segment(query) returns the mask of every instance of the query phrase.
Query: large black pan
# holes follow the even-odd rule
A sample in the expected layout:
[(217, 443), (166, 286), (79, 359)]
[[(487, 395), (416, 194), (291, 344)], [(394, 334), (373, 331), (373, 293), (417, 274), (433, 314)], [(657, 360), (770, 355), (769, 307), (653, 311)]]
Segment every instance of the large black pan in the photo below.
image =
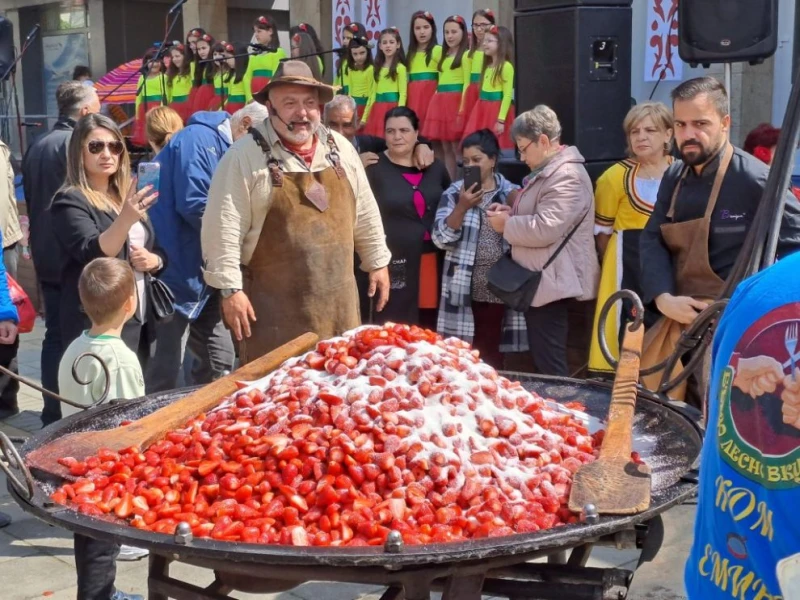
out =
[[(172, 536), (144, 532), (117, 522), (86, 516), (49, 502), (48, 495), (58, 483), (33, 473), (33, 498), (26, 499), (27, 494), (9, 482), (10, 492), (23, 509), (54, 525), (94, 537), (150, 549), (160, 554), (191, 562), (218, 564), (226, 562), (269, 565), (352, 567), (390, 566), (399, 569), (523, 555), (577, 546), (581, 542), (630, 528), (633, 524), (649, 520), (693, 494), (697, 485), (685, 475), (691, 471), (700, 452), (703, 434), (697, 423), (700, 414), (660, 400), (647, 392), (641, 392), (638, 398), (634, 431), (634, 448), (652, 468), (653, 493), (651, 507), (643, 513), (624, 517), (604, 517), (593, 523), (587, 522), (534, 533), (445, 544), (403, 547), (399, 553), (389, 554), (382, 548), (332, 548), (273, 546), (221, 542), (200, 538), (183, 545)], [(187, 392), (175, 391), (89, 410), (70, 417), (47, 428), (30, 439), (20, 450), (23, 459), (26, 453), (68, 433), (117, 426), (123, 420), (140, 418)], [(593, 422), (589, 425), (592, 431), (601, 428), (610, 402), (610, 386), (599, 382), (533, 376), (517, 373), (506, 373), (510, 378), (522, 381), (526, 388), (559, 402), (577, 401), (583, 403)]]

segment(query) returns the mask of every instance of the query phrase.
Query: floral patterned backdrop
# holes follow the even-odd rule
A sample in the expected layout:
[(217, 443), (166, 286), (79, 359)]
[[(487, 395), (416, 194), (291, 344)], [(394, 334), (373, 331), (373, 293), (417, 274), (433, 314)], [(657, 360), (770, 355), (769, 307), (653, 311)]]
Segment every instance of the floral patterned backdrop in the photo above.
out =
[(647, 14), (645, 38), (645, 66), (644, 81), (651, 81), (666, 80), (677, 81), (682, 79), (683, 64), (678, 54), (678, 0), (647, 0)]
[(388, 0), (332, 0), (333, 28), (332, 37), (335, 47), (341, 47), (341, 36), (343, 28), (354, 21), (363, 23), (367, 29), (367, 36), (370, 41), (374, 40), (377, 47), (377, 38), (381, 30), (387, 26)]

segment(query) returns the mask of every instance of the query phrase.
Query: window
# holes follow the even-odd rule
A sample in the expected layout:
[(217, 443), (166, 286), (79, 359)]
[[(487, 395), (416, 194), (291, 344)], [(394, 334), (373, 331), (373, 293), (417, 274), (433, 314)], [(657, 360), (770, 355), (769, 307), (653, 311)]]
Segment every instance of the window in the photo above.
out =
[(47, 32), (51, 32), (80, 29), (85, 29), (89, 27), (88, 8), (85, 0), (64, 0), (56, 4), (46, 5), (41, 12), (43, 16), (42, 21), (43, 30)]

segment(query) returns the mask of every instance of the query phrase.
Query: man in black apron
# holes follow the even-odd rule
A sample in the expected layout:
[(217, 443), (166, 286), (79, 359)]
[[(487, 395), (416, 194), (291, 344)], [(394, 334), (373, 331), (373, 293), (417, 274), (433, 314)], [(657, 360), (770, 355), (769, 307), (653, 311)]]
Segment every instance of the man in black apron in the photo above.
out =
[[(655, 209), (641, 236), (640, 247), (642, 266), (643, 302), (654, 303), (663, 318), (648, 334), (642, 361), (642, 368), (656, 364), (671, 353), (681, 333), (722, 289), (743, 245), (765, 187), (768, 171), (766, 165), (728, 142), (731, 119), (727, 93), (723, 85), (713, 77), (701, 77), (683, 83), (672, 91), (676, 145), (682, 157), (668, 169), (662, 180)], [(778, 249), (779, 257), (800, 248), (800, 203), (787, 189), (786, 202)], [(692, 402), (698, 405), (704, 392), (704, 385), (700, 382), (690, 393)], [(661, 372), (643, 381), (651, 389), (659, 384)], [(684, 391), (679, 388), (670, 394), (682, 399)]]

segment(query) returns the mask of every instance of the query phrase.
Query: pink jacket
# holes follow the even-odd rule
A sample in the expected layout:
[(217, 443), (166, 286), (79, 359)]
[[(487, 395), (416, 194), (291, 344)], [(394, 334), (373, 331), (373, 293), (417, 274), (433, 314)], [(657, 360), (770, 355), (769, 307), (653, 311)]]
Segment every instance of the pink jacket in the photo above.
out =
[(594, 199), (592, 183), (584, 166), (584, 159), (576, 147), (567, 146), (554, 156), (539, 174), (521, 191), (511, 216), (505, 226), (504, 237), (512, 245), (512, 258), (521, 265), (531, 270), (541, 271), (548, 260), (579, 220), (583, 220), (574, 234), (555, 260), (542, 274), (541, 282), (531, 306), (539, 307), (561, 299), (574, 298), (586, 300), (596, 299), (600, 272), (594, 241)]

